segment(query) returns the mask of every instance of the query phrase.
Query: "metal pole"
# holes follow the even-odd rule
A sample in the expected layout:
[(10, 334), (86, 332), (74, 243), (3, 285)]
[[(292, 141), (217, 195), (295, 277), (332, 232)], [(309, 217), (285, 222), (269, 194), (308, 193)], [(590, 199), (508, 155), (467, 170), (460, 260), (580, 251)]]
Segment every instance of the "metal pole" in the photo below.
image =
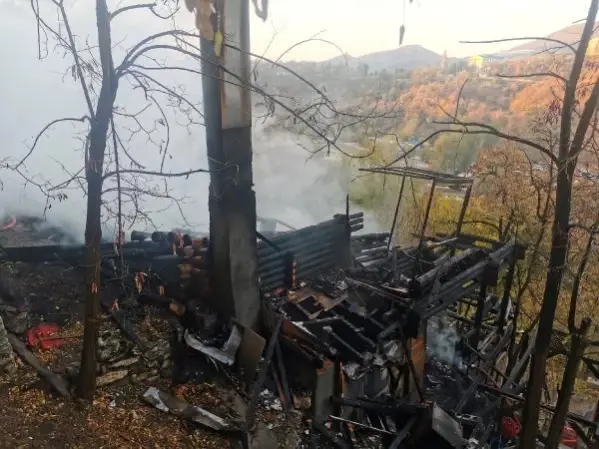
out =
[(505, 326), (507, 315), (507, 310), (510, 299), (510, 295), (512, 286), (514, 280), (516, 264), (516, 257), (512, 256), (512, 260), (510, 261), (510, 265), (506, 277), (504, 285), (504, 290), (501, 304), (500, 309), (500, 313), (499, 317), (498, 324), (499, 329), (503, 332), (503, 327)]
[(424, 239), (425, 234), (433, 199), (436, 186), (436, 179), (433, 179), (430, 191), (427, 205), (423, 224), (420, 236), (419, 248), (422, 246)]
[(470, 346), (476, 350), (478, 350), (478, 346), (480, 339), (480, 335), (482, 326), (483, 316), (485, 305), (487, 293), (487, 286), (485, 281), (483, 281), (480, 286), (479, 294), (477, 302), (476, 310), (475, 314), (474, 333), (470, 342)]
[(406, 176), (403, 176), (401, 182), (400, 189), (397, 201), (395, 210), (394, 217), (389, 235), (388, 245), (387, 246), (387, 250), (390, 249), (394, 233), (398, 216), (399, 211), (403, 195), (404, 188), (405, 186)]
[(427, 225), (428, 221), (433, 198), (436, 185), (436, 179), (433, 179), (428, 199), (424, 220), (419, 238), (419, 242), (416, 253), (415, 261), (413, 267), (412, 274), (412, 278), (415, 278), (417, 276), (420, 263), (420, 259), (422, 254), (422, 247), (424, 240)]
[(348, 268), (353, 266), (353, 260), (351, 240), (351, 235), (352, 233), (350, 219), (350, 202), (349, 193), (346, 196), (346, 202), (344, 222), (344, 234), (340, 241), (339, 256), (339, 262), (341, 267)]
[[(462, 206), (458, 220), (455, 234), (457, 238), (460, 234), (465, 216), (469, 203), (471, 196), (472, 188), (472, 184), (470, 184), (467, 189), (464, 198)], [(455, 253), (456, 248), (454, 244), (451, 253), (452, 258)]]

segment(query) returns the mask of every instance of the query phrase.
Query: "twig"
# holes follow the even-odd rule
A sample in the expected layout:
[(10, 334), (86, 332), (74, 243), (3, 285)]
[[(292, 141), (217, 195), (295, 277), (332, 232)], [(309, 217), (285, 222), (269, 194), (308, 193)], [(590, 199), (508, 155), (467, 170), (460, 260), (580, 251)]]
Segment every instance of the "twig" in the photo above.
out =
[(118, 9), (111, 13), (110, 19), (112, 20), (119, 15), (127, 11), (138, 9), (145, 9), (149, 10), (157, 17), (161, 19), (167, 20), (173, 17), (180, 9), (179, 5), (170, 13), (164, 16), (157, 13), (156, 10), (157, 3), (146, 3), (144, 4), (139, 4), (129, 5)]
[(506, 38), (493, 40), (473, 41), (460, 41), (460, 43), (467, 44), (477, 44), (500, 43), (514, 41), (536, 41), (545, 41), (559, 44), (569, 49), (574, 53), (576, 53), (576, 49), (571, 45), (567, 43), (560, 40), (555, 39), (546, 37), (519, 37), (515, 38)]
[(33, 144), (30, 148), (28, 152), (13, 168), (17, 169), (25, 163), (25, 162), (33, 152), (38, 144), (39, 140), (49, 128), (58, 123), (65, 122), (79, 122), (83, 123), (90, 118), (87, 116), (83, 116), (79, 118), (69, 117), (56, 119), (47, 124), (36, 136)]

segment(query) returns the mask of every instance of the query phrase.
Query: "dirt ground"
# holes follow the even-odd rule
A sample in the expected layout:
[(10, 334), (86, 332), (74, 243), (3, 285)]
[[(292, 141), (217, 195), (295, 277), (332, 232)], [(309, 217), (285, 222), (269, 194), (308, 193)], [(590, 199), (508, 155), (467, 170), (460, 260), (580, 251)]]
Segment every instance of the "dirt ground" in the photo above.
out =
[(55, 397), (40, 388), (40, 383), (32, 373), (24, 373), (21, 368), (18, 379), (0, 379), (0, 448), (99, 448), (231, 448), (230, 442), (216, 433), (198, 428), (189, 427), (174, 417), (159, 411), (143, 403), (140, 398), (146, 386), (130, 386), (110, 392), (100, 392), (92, 405), (86, 405), (70, 402)]
[[(75, 401), (69, 401), (57, 396), (29, 365), (17, 359), (18, 371), (13, 375), (0, 377), (0, 448), (45, 448), (50, 449), (105, 448), (224, 448), (238, 447), (238, 435), (224, 435), (185, 421), (151, 407), (142, 400), (142, 394), (149, 386), (153, 386), (203, 408), (223, 418), (234, 420), (244, 414), (245, 402), (237, 393), (227, 378), (216, 378), (213, 383), (206, 381), (196, 384), (191, 383), (173, 387), (169, 379), (159, 379), (153, 382), (140, 384), (129, 384), (98, 389), (96, 398), (92, 404)], [(290, 440), (290, 435), (295, 434), (302, 425), (301, 413), (296, 412), (286, 413), (279, 410), (271, 410), (261, 406), (257, 411), (258, 429), (267, 433), (268, 446), (256, 442), (255, 449), (296, 448), (299, 441)], [(44, 365), (59, 373), (66, 364), (76, 362), (80, 354), (82, 327), (80, 322), (75, 321), (61, 330), (61, 336), (76, 336), (64, 346), (46, 351), (34, 351)]]
[[(186, 425), (176, 418), (153, 408), (143, 402), (141, 396), (149, 385), (127, 385), (99, 391), (93, 405), (67, 401), (51, 393), (46, 385), (32, 368), (18, 360), (19, 369), (15, 375), (0, 377), (0, 448), (131, 448), (230, 448), (230, 442), (216, 433)], [(59, 323), (62, 327), (60, 336), (72, 337), (66, 345), (46, 351), (33, 351), (44, 365), (59, 373), (68, 365), (76, 364), (80, 356), (83, 329), (81, 323), (81, 292), (78, 287), (81, 282), (73, 271), (50, 265), (42, 266), (20, 264), (9, 267), (13, 277), (12, 287), (18, 295), (29, 298), (31, 306), (31, 325), (44, 321)], [(189, 385), (184, 396), (182, 390), (178, 393), (199, 405), (218, 406), (216, 387), (202, 384), (201, 388)], [(155, 386), (169, 392), (169, 382), (161, 380)], [(109, 325), (109, 320), (105, 317), (104, 324)]]
[[(130, 384), (99, 389), (92, 404), (66, 400), (51, 392), (48, 386), (30, 366), (18, 360), (18, 370), (13, 376), (0, 376), (0, 448), (95, 449), (140, 448), (223, 448), (239, 447), (238, 436), (226, 435), (192, 424), (154, 408), (143, 401), (142, 394), (151, 385), (186, 400), (226, 419), (240, 418), (246, 405), (226, 377), (173, 387), (170, 380), (162, 378), (150, 383)], [(66, 375), (65, 366), (77, 366), (81, 351), (84, 288), (81, 272), (75, 268), (56, 264), (24, 264), (0, 263), (0, 276), (3, 282), (9, 277), (11, 293), (26, 305), (29, 312), (28, 327), (44, 322), (55, 323), (61, 326), (60, 337), (70, 337), (66, 345), (46, 351), (33, 351), (41, 362), (55, 372)], [(297, 412), (288, 413), (259, 406), (257, 413), (258, 430), (253, 447), (262, 449), (291, 448), (298, 447), (298, 439), (291, 438), (302, 426), (302, 415)], [(37, 239), (28, 237), (27, 232), (0, 233), (0, 245), (30, 244)], [(152, 332), (160, 331), (150, 315), (138, 328), (150, 341)], [(104, 316), (102, 326), (117, 328), (108, 316)]]

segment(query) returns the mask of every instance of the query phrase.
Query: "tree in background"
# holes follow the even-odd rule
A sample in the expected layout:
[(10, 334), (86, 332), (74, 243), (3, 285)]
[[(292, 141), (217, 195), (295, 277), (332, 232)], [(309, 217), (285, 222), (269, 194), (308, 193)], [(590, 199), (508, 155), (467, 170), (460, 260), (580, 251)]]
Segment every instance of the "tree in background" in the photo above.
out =
[[(54, 119), (40, 131), (25, 156), (15, 162), (7, 162), (6, 167), (15, 171), (45, 194), (48, 202), (67, 200), (69, 189), (79, 189), (86, 196), (87, 204), (85, 233), (86, 263), (85, 281), (87, 289), (82, 357), (77, 388), (78, 395), (90, 400), (95, 392), (100, 302), (102, 291), (100, 271), (101, 257), (102, 221), (111, 218), (117, 222), (116, 248), (121, 245), (124, 225), (152, 219), (143, 207), (144, 198), (163, 199), (174, 202), (184, 216), (180, 200), (172, 195), (167, 183), (169, 178), (184, 178), (208, 171), (202, 168), (189, 168), (182, 171), (169, 170), (173, 130), (177, 127), (191, 129), (202, 125), (202, 107), (187, 91), (185, 84), (176, 82), (176, 74), (190, 74), (197, 81), (201, 76), (202, 55), (199, 46), (200, 34), (196, 29), (186, 30), (177, 27), (175, 19), (179, 11), (179, 2), (167, 0), (150, 3), (133, 3), (110, 10), (106, 0), (95, 0), (96, 36), (90, 37), (76, 33), (69, 17), (69, 6), (62, 0), (40, 3), (32, 0), (31, 5), (39, 28), (39, 58), (47, 56), (50, 42), (55, 44), (56, 51), (68, 61), (68, 72), (80, 88), (86, 111), (85, 116)], [(337, 142), (345, 128), (385, 116), (368, 108), (363, 112), (348, 107), (348, 112), (338, 110), (326, 93), (287, 66), (251, 53), (258, 61), (254, 70), (257, 76), (258, 63), (283, 71), (307, 88), (310, 94), (303, 98), (283, 97), (256, 83), (245, 86), (263, 101), (264, 118), (277, 116), (302, 127), (302, 133), (310, 139), (312, 153), (335, 150), (354, 156)], [(67, 123), (80, 125), (82, 167), (74, 172), (65, 169), (67, 178), (59, 183), (31, 176), (27, 171), (27, 161), (33, 157), (42, 137), (52, 128)], [(134, 42), (114, 39), (113, 24), (118, 21), (123, 22), (132, 15), (139, 15), (163, 25), (163, 31), (152, 33)], [(214, 29), (210, 38), (219, 54), (226, 49), (241, 50)], [(156, 167), (147, 166), (148, 151), (154, 147), (158, 154)], [(136, 102), (123, 101), (122, 92), (137, 93)], [(234, 181), (236, 166), (221, 166), (218, 170), (231, 171)], [(202, 1), (201, 8), (211, 3)], [(206, 10), (197, 15), (202, 19)], [(60, 18), (57, 25), (54, 19), (56, 15)]]
[[(531, 247), (525, 265), (519, 268), (517, 296), (521, 299), (525, 297), (531, 302), (529, 324), (537, 326), (536, 341), (532, 357), (524, 415), (524, 426), (520, 446), (527, 449), (535, 447), (538, 430), (539, 412), (551, 337), (557, 315), (572, 333), (583, 334), (579, 324), (581, 314), (593, 315), (593, 308), (581, 296), (592, 298), (593, 288), (582, 288), (582, 279), (590, 279), (585, 275), (596, 255), (592, 245), (597, 232), (596, 217), (590, 211), (593, 207), (597, 181), (581, 176), (579, 160), (596, 161), (598, 147), (596, 141), (597, 107), (599, 95), (599, 73), (594, 62), (586, 59), (586, 49), (593, 31), (598, 1), (592, 0), (583, 33), (577, 47), (561, 43), (572, 54), (568, 70), (551, 70), (529, 73), (519, 66), (514, 75), (521, 79), (547, 79), (516, 98), (512, 105), (514, 116), (508, 132), (499, 129), (496, 124), (477, 120), (463, 112), (462, 88), (452, 108), (437, 103), (432, 123), (436, 128), (416, 145), (385, 164), (403, 163), (413, 153), (445, 136), (454, 137), (458, 142), (456, 153), (460, 153), (461, 143), (467, 138), (487, 137), (510, 144), (516, 151), (505, 148), (503, 153), (482, 153), (477, 170), (487, 170), (486, 180), (496, 179), (496, 185), (487, 185), (479, 180), (478, 187), (489, 203), (475, 220), (487, 222), (498, 230), (497, 236), (515, 235), (528, 241)], [(556, 444), (556, 429), (563, 428), (563, 416), (557, 414), (550, 428), (551, 445)], [(534, 101), (542, 107), (534, 112), (526, 106), (525, 95), (537, 95), (549, 102)], [(560, 393), (562, 408), (568, 402), (567, 389)], [(413, 99), (421, 101), (423, 97), (414, 91)], [(424, 83), (419, 74), (414, 81)]]
[[(180, 30), (168, 31), (148, 36), (126, 50), (120, 61), (116, 62), (112, 26), (115, 21), (124, 20), (127, 15), (147, 13), (158, 20), (168, 22), (178, 10), (174, 3), (129, 5), (110, 11), (105, 0), (96, 0), (97, 45), (90, 45), (87, 39), (79, 37), (72, 27), (67, 6), (62, 0), (53, 0), (49, 5), (30, 2), (38, 24), (40, 57), (46, 52), (51, 39), (69, 61), (72, 77), (79, 84), (87, 112), (85, 116), (78, 118), (62, 118), (54, 120), (42, 129), (28, 153), (18, 162), (8, 166), (35, 184), (46, 194), (48, 201), (66, 199), (66, 190), (79, 187), (87, 197), (87, 210), (85, 232), (86, 260), (85, 282), (87, 287), (83, 347), (77, 392), (82, 398), (91, 399), (95, 391), (101, 286), (100, 277), (100, 245), (102, 237), (102, 215), (113, 215), (118, 223), (116, 242), (122, 242), (123, 220), (128, 217), (131, 224), (146, 214), (141, 207), (144, 196), (175, 199), (171, 197), (166, 183), (162, 187), (150, 180), (154, 177), (168, 178), (186, 176), (206, 171), (200, 168), (176, 172), (166, 170), (170, 156), (170, 131), (179, 117), (185, 117), (180, 123), (189, 126), (199, 124), (202, 115), (198, 105), (186, 96), (181, 86), (170, 86), (154, 73), (172, 68), (155, 58), (161, 50), (172, 50), (184, 55), (196, 56), (178, 40), (195, 35)], [(26, 173), (26, 163), (37, 147), (40, 139), (49, 129), (64, 122), (80, 122), (83, 126), (83, 167), (75, 173), (67, 173), (67, 180), (56, 184), (31, 180)], [(158, 168), (148, 168), (142, 155), (136, 155), (132, 148), (140, 137), (147, 147), (156, 146), (160, 155)], [(124, 83), (129, 83), (142, 94), (141, 103), (129, 107), (119, 104), (118, 94)], [(55, 13), (60, 19), (57, 27), (51, 19)], [(165, 38), (171, 38), (171, 43), (157, 43)]]
[[(524, 426), (520, 444), (522, 448), (533, 447), (536, 443), (539, 414), (543, 383), (556, 311), (568, 256), (568, 247), (570, 242), (572, 199), (574, 176), (580, 155), (585, 147), (590, 127), (593, 136), (595, 130), (590, 124), (596, 122), (597, 106), (599, 98), (599, 79), (597, 73), (591, 74), (590, 86), (584, 87), (579, 84), (588, 45), (593, 32), (599, 4), (599, 0), (592, 0), (584, 29), (575, 56), (569, 78), (565, 82), (565, 91), (560, 106), (559, 139), (557, 155), (550, 153), (556, 168), (555, 209), (551, 234), (552, 238), (547, 277), (544, 290), (535, 345), (532, 355), (524, 414)], [(588, 89), (588, 95), (581, 109), (577, 108), (577, 90)], [(552, 427), (563, 428), (563, 422), (552, 423)], [(563, 390), (559, 395), (567, 393)]]

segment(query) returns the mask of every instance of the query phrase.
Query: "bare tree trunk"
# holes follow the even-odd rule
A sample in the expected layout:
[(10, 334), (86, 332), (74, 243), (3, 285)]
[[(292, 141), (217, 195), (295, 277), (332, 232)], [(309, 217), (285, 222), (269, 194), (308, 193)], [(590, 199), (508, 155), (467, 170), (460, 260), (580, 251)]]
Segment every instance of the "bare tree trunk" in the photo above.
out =
[(538, 430), (539, 406), (541, 399), (543, 382), (556, 308), (564, 272), (564, 267), (567, 257), (567, 252), (572, 186), (566, 170), (562, 167), (558, 171), (558, 177), (556, 193), (556, 208), (552, 234), (553, 236), (547, 278), (539, 320), (537, 335), (531, 361), (527, 392), (527, 398), (524, 408), (524, 424), (520, 444), (520, 448), (534, 448)]
[(572, 334), (571, 349), (563, 376), (555, 411), (552, 418), (547, 441), (545, 445), (546, 449), (557, 449), (561, 437), (562, 431), (568, 411), (571, 397), (573, 393), (576, 378), (586, 345), (585, 339), (591, 324), (590, 318), (585, 318), (582, 322), (579, 330)]
[(538, 429), (539, 410), (547, 359), (553, 326), (568, 250), (573, 175), (584, 137), (597, 104), (596, 92), (599, 83), (596, 83), (592, 93), (584, 108), (573, 141), (571, 138), (573, 113), (576, 100), (576, 91), (590, 39), (592, 35), (599, 4), (599, 0), (592, 0), (588, 13), (585, 25), (566, 87), (562, 109), (559, 150), (557, 166), (557, 177), (555, 215), (552, 230), (552, 242), (547, 276), (540, 315), (535, 347), (533, 351), (527, 389), (527, 395), (523, 413), (523, 429), (520, 441), (520, 448), (526, 449), (535, 448)]
[(595, 232), (593, 228), (589, 234), (588, 240), (574, 280), (571, 294), (568, 318), (568, 326), (570, 333), (574, 333), (576, 330), (576, 318), (577, 304), (580, 288), (580, 284), (590, 257), (591, 252), (595, 236)]
[(110, 17), (107, 6), (106, 0), (96, 0), (96, 9), (100, 58), (103, 74), (102, 85), (99, 97), (95, 116), (91, 125), (89, 152), (86, 162), (87, 196), (87, 215), (85, 235), (86, 255), (86, 277), (87, 294), (85, 316), (85, 325), (82, 358), (79, 376), (78, 395), (85, 399), (93, 399), (96, 384), (97, 356), (97, 342), (99, 327), (98, 317), (100, 309), (100, 246), (102, 233), (101, 226), (101, 214), (104, 158), (107, 142), (107, 135), (113, 109), (117, 87), (112, 58), (111, 44)]
[[(78, 395), (85, 399), (93, 399), (95, 390), (97, 365), (97, 342), (99, 327), (98, 319), (100, 308), (100, 299), (99, 295), (100, 283), (100, 258), (99, 249), (101, 238), (101, 198), (102, 182), (101, 173), (88, 169), (87, 178), (88, 195), (87, 208), (87, 217), (85, 234), (86, 256), (86, 267), (85, 280), (87, 288), (87, 295), (85, 313), (83, 348), (79, 378)], [(95, 160), (94, 155), (100, 152), (98, 140), (101, 136), (91, 137), (90, 154), (90, 161)], [(97, 133), (93, 128), (91, 134)]]

